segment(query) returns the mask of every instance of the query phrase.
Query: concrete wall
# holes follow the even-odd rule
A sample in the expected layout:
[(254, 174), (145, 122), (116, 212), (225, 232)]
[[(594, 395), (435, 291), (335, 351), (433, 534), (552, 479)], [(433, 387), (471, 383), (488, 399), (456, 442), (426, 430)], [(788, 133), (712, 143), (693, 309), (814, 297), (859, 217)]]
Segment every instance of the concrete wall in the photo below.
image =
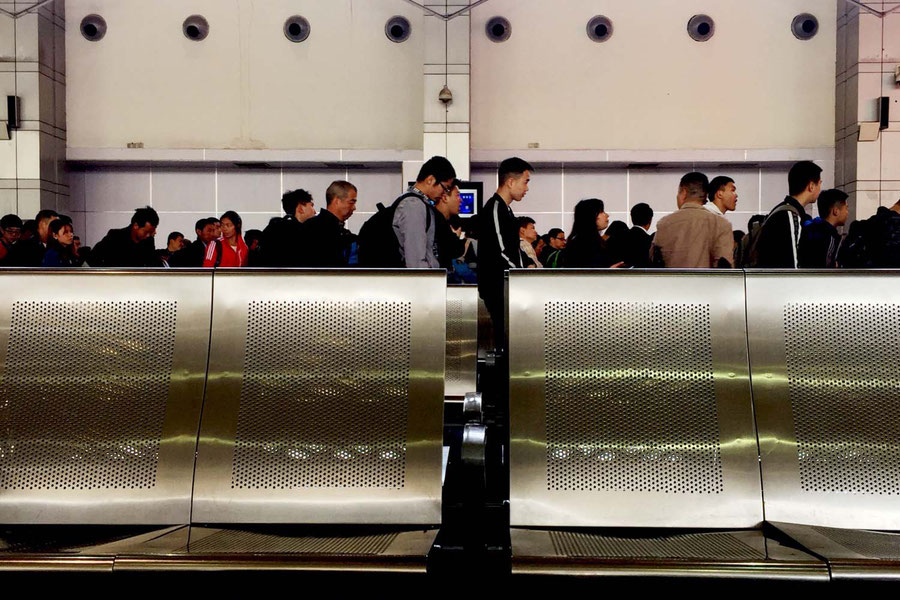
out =
[[(546, 149), (693, 149), (808, 148), (833, 147), (836, 4), (831, 0), (648, 0), (625, 2), (617, 0), (555, 0), (550, 11), (546, 0), (492, 0), (472, 11), (472, 141), (473, 149), (527, 149), (531, 143)], [(716, 33), (709, 42), (699, 43), (687, 36), (687, 21), (697, 13), (706, 13), (716, 21)], [(796, 39), (790, 29), (793, 17), (802, 12), (814, 12), (820, 23), (820, 33), (809, 42)], [(612, 19), (615, 33), (608, 42), (595, 43), (586, 36), (587, 21), (599, 13)], [(496, 14), (510, 19), (513, 33), (508, 41), (495, 44), (484, 35), (485, 22)]]

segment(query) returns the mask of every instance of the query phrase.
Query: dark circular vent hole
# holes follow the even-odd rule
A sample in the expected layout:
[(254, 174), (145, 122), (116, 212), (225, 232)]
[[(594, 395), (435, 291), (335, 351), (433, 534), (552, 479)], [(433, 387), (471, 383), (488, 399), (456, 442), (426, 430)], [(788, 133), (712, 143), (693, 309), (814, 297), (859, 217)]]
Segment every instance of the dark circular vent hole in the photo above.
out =
[(87, 23), (84, 28), (84, 32), (87, 36), (91, 37), (95, 37), (98, 32), (98, 28), (93, 23)]
[(803, 31), (808, 34), (813, 33), (817, 28), (817, 23), (808, 19), (803, 21), (802, 27)]
[(711, 29), (710, 25), (707, 23), (701, 23), (698, 27), (698, 33), (700, 33), (700, 35), (705, 36), (709, 34)]
[(289, 33), (294, 36), (299, 36), (302, 32), (302, 28), (299, 24), (295, 23), (293, 23), (289, 25)]
[(404, 32), (404, 30), (402, 26), (398, 25), (393, 25), (391, 28), (391, 33), (393, 37), (399, 38), (403, 36)]
[(601, 38), (606, 36), (608, 33), (608, 27), (604, 24), (600, 24), (595, 27), (595, 32), (596, 36)]
[(200, 36), (200, 29), (195, 25), (189, 25), (186, 30), (189, 37), (196, 39)]
[(505, 28), (502, 24), (498, 23), (492, 26), (491, 30), (493, 35), (498, 38), (502, 37), (505, 33)]

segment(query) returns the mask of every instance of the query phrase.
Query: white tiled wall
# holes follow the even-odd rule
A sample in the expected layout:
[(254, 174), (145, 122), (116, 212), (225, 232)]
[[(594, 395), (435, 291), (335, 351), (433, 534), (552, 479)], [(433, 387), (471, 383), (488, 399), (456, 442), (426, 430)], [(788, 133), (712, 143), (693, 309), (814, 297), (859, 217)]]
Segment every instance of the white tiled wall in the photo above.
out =
[[(64, 1), (57, 0), (15, 20), (8, 15), (0, 14), (0, 99), (0, 119), (7, 119), (5, 96), (18, 96), (20, 100), (20, 129), (13, 131), (9, 141), (0, 141), (0, 214), (13, 212), (30, 219), (43, 207), (72, 212), (64, 168), (66, 131), (65, 114), (65, 68)], [(36, 4), (0, 0), (0, 8), (13, 13)]]
[(378, 202), (388, 205), (404, 190), (400, 169), (342, 170), (282, 169), (188, 169), (155, 168), (97, 168), (70, 172), (72, 208), (82, 208), (82, 227), (76, 229), (86, 244), (93, 245), (111, 229), (126, 227), (135, 208), (147, 205), (153, 206), (161, 216), (156, 245), (162, 246), (171, 231), (181, 231), (191, 240), (194, 236), (194, 224), (198, 219), (221, 214), (228, 210), (235, 210), (242, 216), (245, 230), (265, 228), (271, 218), (282, 216), (280, 198), (284, 191), (302, 188), (312, 193), (317, 209), (325, 206), (325, 190), (334, 180), (348, 180), (359, 188), (357, 211), (347, 224), (355, 233), (375, 210)]
[[(517, 216), (529, 216), (535, 219), (539, 233), (546, 233), (550, 228), (558, 227), (570, 232), (575, 204), (583, 198), (601, 198), (612, 220), (622, 220), (631, 225), (629, 210), (638, 203), (647, 203), (655, 210), (654, 223), (664, 216), (676, 210), (676, 196), (679, 180), (690, 169), (600, 169), (557, 167), (538, 168), (532, 178), (528, 194), (522, 202), (512, 205)], [(755, 214), (766, 213), (787, 195), (787, 180), (788, 166), (716, 168), (695, 166), (711, 178), (720, 175), (730, 176), (735, 180), (739, 197), (737, 211), (726, 215), (734, 229), (746, 231), (749, 218)], [(490, 196), (497, 187), (496, 168), (475, 168), (472, 175), (473, 180), (483, 182), (486, 197)], [(834, 183), (834, 165), (832, 161), (821, 161), (824, 187), (832, 187)], [(807, 208), (815, 213), (815, 206)]]

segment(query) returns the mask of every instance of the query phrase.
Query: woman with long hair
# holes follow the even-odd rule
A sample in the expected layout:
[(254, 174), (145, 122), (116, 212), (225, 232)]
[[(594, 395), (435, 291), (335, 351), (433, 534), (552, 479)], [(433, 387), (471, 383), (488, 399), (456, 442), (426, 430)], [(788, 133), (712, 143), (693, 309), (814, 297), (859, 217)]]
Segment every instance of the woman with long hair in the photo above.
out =
[(234, 211), (226, 211), (220, 219), (221, 224), (222, 236), (208, 245), (203, 264), (204, 267), (245, 267), (248, 263), (249, 249), (242, 237), (242, 218)]
[(609, 225), (609, 216), (605, 211), (604, 202), (599, 199), (593, 198), (580, 201), (575, 207), (573, 227), (564, 252), (565, 268), (606, 268), (622, 266), (622, 263), (613, 264), (607, 245), (601, 234)]
[(79, 267), (82, 263), (75, 250), (73, 228), (70, 221), (62, 219), (55, 219), (49, 225), (48, 247), (42, 262), (42, 266), (56, 268)]

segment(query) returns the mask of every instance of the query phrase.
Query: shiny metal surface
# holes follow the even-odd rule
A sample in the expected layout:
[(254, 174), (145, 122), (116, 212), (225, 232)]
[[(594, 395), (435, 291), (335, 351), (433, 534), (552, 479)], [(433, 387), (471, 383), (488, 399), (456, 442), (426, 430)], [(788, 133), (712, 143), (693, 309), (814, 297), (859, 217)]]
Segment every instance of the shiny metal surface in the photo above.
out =
[(26, 271), (0, 271), (0, 285), (5, 292), (0, 301), (0, 522), (8, 524), (176, 524), (189, 522), (194, 455), (206, 373), (212, 276), (202, 272)]
[(900, 373), (896, 366), (900, 345), (900, 273), (874, 271), (870, 272), (802, 272), (798, 273), (750, 272), (747, 276), (748, 325), (754, 396), (758, 421), (767, 520), (842, 528), (900, 529)]
[(219, 272), (215, 276), (215, 298), (209, 376), (197, 461), (193, 514), (194, 523), (342, 523), (435, 524), (440, 522), (442, 421), (446, 304), (446, 286), (441, 271), (351, 272), (306, 271), (288, 272)]
[(449, 398), (461, 398), (476, 389), (476, 378), (478, 343), (478, 306), (479, 298), (476, 286), (447, 286), (447, 332), (445, 396)]
[(567, 575), (614, 577), (673, 577), (759, 579), (779, 579), (828, 581), (828, 568), (824, 562), (808, 554), (786, 547), (756, 531), (735, 531), (668, 535), (659, 531), (648, 531), (632, 537), (620, 537), (589, 532), (545, 531), (513, 529), (511, 533), (512, 551), (512, 569), (515, 574)]
[(484, 466), (486, 461), (486, 446), (487, 428), (481, 424), (468, 423), (464, 426), (461, 450), (461, 458), (464, 464), (472, 466)]
[(729, 272), (591, 272), (522, 270), (510, 273), (509, 285), (511, 465), (511, 523), (515, 526), (717, 527), (753, 527), (762, 521), (757, 445), (750, 396), (742, 273)]
[(197, 571), (282, 570), (359, 572), (368, 571), (395, 572), (424, 572), (427, 555), (433, 544), (438, 530), (379, 532), (365, 532), (349, 535), (333, 531), (303, 532), (208, 528), (192, 527), (190, 531), (190, 543), (178, 545), (183, 539), (182, 535), (169, 535), (151, 544), (138, 544), (122, 551), (116, 558), (115, 570), (120, 571)]
[(470, 392), (465, 395), (463, 403), (463, 417), (466, 422), (476, 422), (481, 423), (483, 420), (483, 397), (481, 392)]
[(900, 534), (884, 532), (820, 527), (780, 523), (773, 523), (776, 527), (813, 553), (825, 558), (830, 565), (834, 579), (846, 579), (900, 580)]

